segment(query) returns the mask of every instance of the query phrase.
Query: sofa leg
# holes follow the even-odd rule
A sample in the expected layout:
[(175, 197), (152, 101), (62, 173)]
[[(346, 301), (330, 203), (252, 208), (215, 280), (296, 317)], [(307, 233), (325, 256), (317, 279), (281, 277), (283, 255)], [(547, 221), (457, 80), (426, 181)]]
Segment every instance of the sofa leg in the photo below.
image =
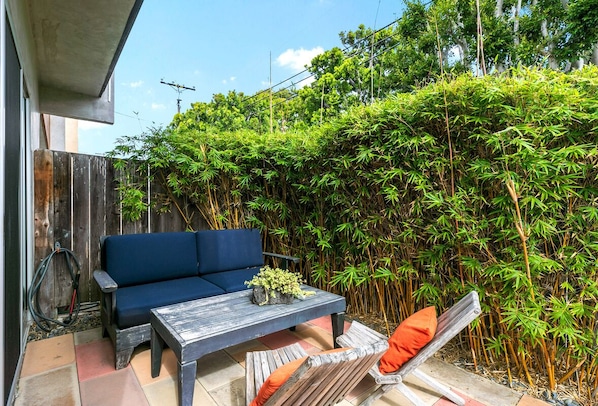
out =
[(116, 370), (122, 369), (124, 368), (129, 364), (134, 348), (127, 348), (116, 351)]

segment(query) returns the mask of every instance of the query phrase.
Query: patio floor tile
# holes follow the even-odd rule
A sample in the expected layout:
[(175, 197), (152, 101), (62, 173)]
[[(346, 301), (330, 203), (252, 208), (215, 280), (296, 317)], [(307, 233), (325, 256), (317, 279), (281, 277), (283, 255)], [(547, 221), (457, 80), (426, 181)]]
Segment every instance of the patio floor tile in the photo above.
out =
[[(172, 377), (174, 379), (166, 379), (143, 386), (143, 390), (146, 396), (150, 406), (178, 406), (178, 401), (176, 384), (176, 380)], [(195, 380), (193, 402), (193, 406), (220, 406), (200, 384)]]
[(26, 348), (21, 375), (21, 377), (26, 377), (70, 364), (75, 362), (75, 354), (73, 338), (73, 334), (69, 334), (29, 343)]
[(320, 327), (309, 325), (305, 323), (298, 326), (294, 332), (295, 335), (301, 339), (307, 342), (313, 346), (321, 350), (328, 350), (334, 348), (333, 341), (330, 333)]
[(76, 365), (72, 363), (69, 365), (52, 369), (46, 372), (37, 374), (20, 380), (18, 395), (15, 401), (15, 406), (49, 405), (72, 406), (76, 406), (81, 405), (79, 393), (79, 387), (77, 379)]
[(219, 406), (245, 406), (245, 378), (243, 377), (232, 381), (227, 384), (221, 386), (210, 391), (209, 392), (212, 398), (216, 400)]
[(523, 395), (517, 406), (545, 406), (548, 404), (547, 403), (541, 400), (532, 397), (526, 394), (524, 395)]
[[(330, 334), (332, 334), (332, 328), (331, 317), (329, 316), (324, 316), (319, 318), (311, 320), (310, 321), (309, 323), (319, 327), (325, 330)], [(346, 321), (344, 323), (344, 331), (346, 331), (350, 326), (350, 322)]]
[(130, 364), (134, 371), (139, 381), (142, 386), (165, 379), (176, 379), (177, 373), (177, 362), (175, 354), (171, 349), (167, 348), (163, 350), (160, 374), (155, 378), (151, 378), (151, 353), (149, 348), (144, 348), (144, 350), (134, 353), (131, 359)]
[(246, 353), (248, 352), (269, 350), (269, 348), (258, 340), (253, 340), (228, 348), (224, 350), (237, 362), (242, 366), (245, 367), (245, 361)]
[(83, 381), (107, 374), (115, 371), (115, 358), (112, 343), (108, 338), (102, 340), (79, 345), (75, 347), (79, 380)]
[(140, 406), (149, 405), (146, 397), (136, 377), (132, 368), (128, 367), (120, 370), (81, 382), (80, 383), (81, 403), (86, 406), (102, 406), (106, 405), (115, 406)]
[(234, 380), (245, 377), (245, 369), (242, 367), (224, 351), (218, 351), (202, 357), (198, 363), (197, 378), (207, 391), (209, 392), (224, 385), (230, 385)]
[[(462, 398), (465, 400), (465, 406), (485, 406), (484, 404), (471, 398), (464, 394), (457, 391), (453, 391), (456, 393)], [(454, 403), (449, 400), (445, 398), (441, 398), (438, 402), (433, 405), (436, 406), (454, 406)]]
[[(279, 348), (298, 342), (298, 337), (294, 334), (288, 330), (284, 330), (278, 332), (267, 335), (257, 339), (262, 343), (271, 349), (275, 349)], [(306, 350), (311, 347), (311, 344), (304, 342), (303, 343), (299, 342)]]

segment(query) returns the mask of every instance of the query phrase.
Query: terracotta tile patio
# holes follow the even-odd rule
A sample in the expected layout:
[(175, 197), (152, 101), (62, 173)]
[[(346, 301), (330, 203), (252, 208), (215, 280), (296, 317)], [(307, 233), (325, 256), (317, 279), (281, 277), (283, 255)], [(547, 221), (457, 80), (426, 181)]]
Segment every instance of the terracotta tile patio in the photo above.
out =
[[(119, 405), (151, 405), (162, 406), (177, 405), (176, 372), (176, 359), (170, 350), (165, 350), (159, 378), (151, 378), (149, 344), (137, 348), (128, 367), (118, 371), (114, 370), (114, 353), (110, 340), (102, 338), (100, 328), (28, 343), (18, 387), (15, 405), (20, 406)], [(245, 406), (244, 383), (244, 360), (246, 352), (274, 348), (298, 342), (310, 353), (332, 348), (330, 321), (327, 316), (297, 326), (295, 331), (282, 331), (205, 356), (200, 362), (195, 383), (194, 406)], [(548, 404), (541, 401), (511, 390), (436, 359), (431, 359), (422, 366), (426, 372), (452, 387), (467, 400), (467, 406), (543, 406)], [(407, 383), (431, 406), (448, 406), (453, 404), (431, 392), (421, 383), (411, 378)], [(374, 386), (374, 382), (368, 377), (338, 405), (345, 406), (357, 405)], [(411, 404), (395, 390), (375, 402), (376, 406), (398, 406)]]

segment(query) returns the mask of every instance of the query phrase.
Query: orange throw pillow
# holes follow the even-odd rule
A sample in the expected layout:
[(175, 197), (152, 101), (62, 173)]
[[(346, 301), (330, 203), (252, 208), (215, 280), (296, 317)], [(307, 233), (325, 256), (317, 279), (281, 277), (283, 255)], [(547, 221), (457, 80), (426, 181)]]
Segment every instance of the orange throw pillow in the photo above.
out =
[(405, 363), (418, 353), (418, 351), (428, 343), (434, 337), (437, 327), (437, 320), (435, 306), (430, 306), (415, 313), (403, 321), (397, 328), (388, 341), (389, 347), (380, 360), (379, 369), (381, 373), (391, 373), (396, 371)]
[[(261, 387), (256, 397), (249, 406), (263, 406), (266, 402), (290, 377), (301, 365), (308, 357), (303, 357), (285, 364), (273, 371)], [(333, 350), (324, 351), (318, 354), (324, 354), (345, 351), (349, 350), (351, 348), (338, 348)]]

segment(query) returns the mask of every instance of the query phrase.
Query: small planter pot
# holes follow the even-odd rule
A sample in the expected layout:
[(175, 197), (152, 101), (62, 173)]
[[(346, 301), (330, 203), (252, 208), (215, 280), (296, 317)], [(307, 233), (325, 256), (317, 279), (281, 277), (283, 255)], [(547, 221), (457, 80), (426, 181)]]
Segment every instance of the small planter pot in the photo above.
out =
[(252, 302), (259, 305), (270, 304), (289, 304), (293, 302), (295, 296), (288, 294), (282, 294), (278, 292), (275, 293), (275, 297), (271, 292), (266, 295), (266, 289), (262, 286), (254, 286), (253, 289)]

